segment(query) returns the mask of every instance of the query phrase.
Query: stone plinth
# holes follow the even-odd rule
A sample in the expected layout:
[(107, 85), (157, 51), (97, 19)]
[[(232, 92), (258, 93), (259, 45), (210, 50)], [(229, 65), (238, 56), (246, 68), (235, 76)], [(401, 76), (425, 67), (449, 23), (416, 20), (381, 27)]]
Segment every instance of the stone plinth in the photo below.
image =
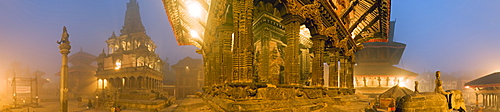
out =
[(415, 93), (403, 96), (403, 97), (398, 100), (397, 109), (396, 111), (401, 112), (446, 112), (450, 111), (447, 106), (447, 101), (445, 96), (444, 95), (432, 92), (426, 92), (424, 93)]
[(352, 89), (333, 88), (317, 87), (305, 87), (301, 86), (279, 85), (263, 84), (245, 83), (232, 83), (221, 86), (215, 86), (212, 88), (204, 88), (205, 93), (202, 95), (204, 100), (215, 110), (222, 111), (312, 111), (322, 109), (329, 105), (345, 105), (352, 101), (345, 98), (341, 98), (341, 96), (350, 95), (349, 93), (354, 93)]

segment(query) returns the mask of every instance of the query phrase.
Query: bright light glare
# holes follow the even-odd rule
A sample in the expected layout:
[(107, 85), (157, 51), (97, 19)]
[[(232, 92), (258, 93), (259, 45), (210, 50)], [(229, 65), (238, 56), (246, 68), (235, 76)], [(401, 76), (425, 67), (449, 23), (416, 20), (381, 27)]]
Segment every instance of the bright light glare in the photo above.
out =
[(199, 36), (197, 31), (193, 30), (190, 30), (190, 35), (195, 38), (200, 38), (200, 36)]
[(406, 87), (406, 85), (407, 84), (403, 83), (400, 82), (399, 86), (402, 87)]
[(115, 70), (116, 69), (120, 69), (121, 67), (121, 61), (119, 60), (117, 60), (115, 64), (116, 64)]
[(198, 2), (192, 1), (187, 1), (186, 4), (189, 12), (191, 16), (196, 17), (200, 17), (202, 13), (202, 7)]
[(470, 88), (470, 86), (465, 86), (465, 88)]

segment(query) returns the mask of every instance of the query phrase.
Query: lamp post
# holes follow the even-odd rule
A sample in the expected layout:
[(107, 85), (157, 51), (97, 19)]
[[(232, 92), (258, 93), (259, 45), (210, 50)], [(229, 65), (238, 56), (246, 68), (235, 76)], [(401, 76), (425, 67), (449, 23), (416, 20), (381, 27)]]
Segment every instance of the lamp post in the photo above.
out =
[(70, 41), (68, 40), (69, 34), (68, 35), (65, 25), (63, 28), (63, 32), (61, 38), (61, 40), (56, 42), (59, 44), (60, 53), (62, 54), (62, 64), (60, 73), (60, 96), (61, 112), (66, 112), (68, 111), (67, 98), (67, 92), (68, 90), (67, 85), (67, 81), (68, 63), (68, 55), (70, 52), (71, 47), (70, 45)]

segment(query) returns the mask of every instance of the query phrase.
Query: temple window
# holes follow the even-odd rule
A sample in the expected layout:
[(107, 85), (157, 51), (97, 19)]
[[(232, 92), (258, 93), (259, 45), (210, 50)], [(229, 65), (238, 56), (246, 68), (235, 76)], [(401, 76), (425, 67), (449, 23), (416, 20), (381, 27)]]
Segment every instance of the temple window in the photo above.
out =
[(103, 80), (102, 79), (98, 79), (98, 84), (97, 82), (98, 86), (98, 89), (103, 89), (103, 85), (102, 87), (103, 83)]
[(108, 79), (104, 79), (103, 82), (103, 88), (106, 89), (108, 81), (106, 80)]
[(139, 57), (137, 61), (137, 66), (144, 66), (144, 58), (143, 57)]
[(115, 51), (119, 49), (119, 46), (117, 45), (115, 45), (114, 50)]
[(126, 85), (125, 84), (125, 78), (122, 78), (122, 86)]
[(147, 44), (148, 50), (151, 51), (152, 51), (152, 46), (149, 44)]
[(110, 54), (114, 52), (113, 47), (112, 45), (109, 45), (109, 51), (108, 49), (109, 53), (107, 54)]
[(129, 50), (125, 48), (128, 48), (126, 46), (126, 42), (122, 41), (121, 45), (122, 43), (122, 48), (124, 48), (124, 50)]
[(127, 42), (127, 47), (126, 45), (127, 50), (131, 50), (132, 48), (131, 47), (131, 43), (129, 42)]

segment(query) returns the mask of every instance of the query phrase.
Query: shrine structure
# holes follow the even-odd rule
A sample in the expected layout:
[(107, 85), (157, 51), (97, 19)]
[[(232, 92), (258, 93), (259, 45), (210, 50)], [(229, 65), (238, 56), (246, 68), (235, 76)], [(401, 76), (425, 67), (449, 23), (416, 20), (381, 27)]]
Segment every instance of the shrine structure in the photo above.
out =
[(139, 6), (136, 0), (131, 0), (127, 5), (124, 24), (118, 36), (113, 32), (106, 42), (107, 44), (107, 54), (103, 48), (103, 52), (97, 57), (97, 70), (96, 74), (97, 80), (96, 101), (99, 107), (114, 107), (121, 106), (121, 108), (145, 110), (148, 111), (152, 111), (168, 106), (168, 102), (166, 98), (166, 94), (162, 90), (163, 73), (162, 75), (163, 62), (159, 56), (155, 52), (156, 46), (149, 36), (146, 33), (140, 17)]
[[(355, 94), (354, 81), (355, 52), (363, 49), (362, 43), (369, 41), (387, 40), (389, 28), (390, 10), (390, 0), (163, 0), (166, 12), (174, 33), (179, 45), (193, 45), (199, 48), (196, 52), (200, 53), (203, 57), (205, 73), (202, 98), (216, 111), (310, 111), (333, 107), (327, 105), (345, 103), (341, 97)], [(324, 70), (328, 70), (327, 75)]]

